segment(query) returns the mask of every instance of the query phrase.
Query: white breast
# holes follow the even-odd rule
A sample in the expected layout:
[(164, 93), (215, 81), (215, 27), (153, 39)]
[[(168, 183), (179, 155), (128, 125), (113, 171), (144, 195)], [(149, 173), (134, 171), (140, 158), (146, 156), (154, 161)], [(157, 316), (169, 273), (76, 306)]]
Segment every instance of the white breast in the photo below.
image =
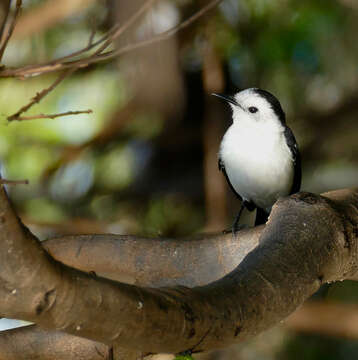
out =
[(280, 196), (285, 196), (289, 194), (293, 181), (294, 171), (292, 155), (286, 143), (283, 131), (272, 133), (265, 133), (264, 129), (253, 127), (241, 127), (234, 123), (227, 131), (222, 141), (220, 148), (220, 157), (224, 163), (225, 169), (231, 183), (235, 190), (244, 200), (254, 202), (255, 205), (269, 212), (272, 206)]

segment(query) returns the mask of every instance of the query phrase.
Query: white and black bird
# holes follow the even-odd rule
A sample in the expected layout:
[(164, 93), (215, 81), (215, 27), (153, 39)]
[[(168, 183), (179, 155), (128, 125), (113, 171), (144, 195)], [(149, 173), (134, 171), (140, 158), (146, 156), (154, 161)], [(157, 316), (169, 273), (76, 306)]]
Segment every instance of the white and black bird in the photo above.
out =
[(219, 168), (224, 174), (231, 188), (242, 202), (240, 210), (233, 224), (233, 232), (237, 231), (240, 217), (244, 207), (251, 211), (257, 208), (255, 226), (266, 222), (272, 207), (279, 197), (290, 195), (299, 191), (301, 184), (301, 163), (299, 149), (291, 129), (286, 125), (285, 114), (277, 98), (267, 91), (257, 88), (250, 88), (239, 92), (233, 96), (218, 94), (214, 95), (227, 101), (232, 109), (233, 123), (226, 132), (221, 143), (219, 153)]

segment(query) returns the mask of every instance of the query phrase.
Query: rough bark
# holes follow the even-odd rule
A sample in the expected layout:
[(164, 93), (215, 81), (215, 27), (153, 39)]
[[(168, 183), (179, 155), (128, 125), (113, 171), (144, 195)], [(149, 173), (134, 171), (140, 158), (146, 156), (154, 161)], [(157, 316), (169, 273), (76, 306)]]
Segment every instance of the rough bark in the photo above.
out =
[(101, 235), (91, 235), (69, 236), (47, 240), (42, 243), (46, 250), (57, 260), (69, 266), (87, 272), (94, 272), (100, 276), (127, 283), (153, 287), (182, 285), (190, 287), (207, 284), (219, 279), (235, 269), (244, 257), (257, 246), (263, 226), (253, 229), (240, 231), (239, 238), (234, 239), (231, 234), (204, 234), (182, 239), (154, 238), (143, 238), (129, 235), (125, 236), (105, 234)]
[[(38, 241), (30, 234), (25, 232), (11, 209), (3, 192), (0, 199), (0, 253), (2, 266), (0, 270), (0, 311), (3, 316), (33, 321), (42, 327), (59, 330), (94, 340), (149, 352), (175, 352), (191, 349), (195, 351), (220, 347), (249, 338), (283, 319), (325, 282), (355, 277), (357, 270), (357, 254), (358, 190), (344, 190), (320, 196), (304, 192), (279, 201), (274, 208), (266, 227), (249, 231), (254, 237), (259, 235), (259, 243), (237, 266), (232, 272), (222, 278), (207, 285), (192, 288), (178, 287), (163, 289), (147, 288), (114, 282), (75, 270), (58, 263), (45, 252)], [(160, 263), (160, 257), (154, 257), (153, 263)], [(168, 257), (173, 254), (169, 245)], [(188, 244), (194, 245), (188, 238)]]
[(0, 333), (0, 358), (3, 360), (32, 360), (45, 359), (68, 360), (74, 359), (81, 360), (103, 360), (109, 358), (109, 350), (107, 346), (101, 343), (70, 335), (60, 332), (51, 332), (49, 337), (49, 332), (32, 325), (21, 328), (11, 329)]

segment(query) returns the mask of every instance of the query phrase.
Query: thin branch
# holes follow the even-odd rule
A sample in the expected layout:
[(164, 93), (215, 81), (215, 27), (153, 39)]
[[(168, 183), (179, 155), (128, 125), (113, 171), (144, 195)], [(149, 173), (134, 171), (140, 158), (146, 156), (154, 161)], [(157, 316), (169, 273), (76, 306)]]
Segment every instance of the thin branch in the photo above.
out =
[(70, 69), (60, 74), (56, 80), (48, 87), (44, 89), (33, 97), (29, 103), (20, 108), (17, 112), (12, 115), (7, 117), (7, 120), (10, 121), (19, 120), (21, 114), (29, 110), (34, 104), (38, 103), (47, 95), (59, 85), (65, 78), (69, 76), (75, 71), (74, 69)]
[(183, 29), (186, 28), (201, 17), (210, 10), (220, 3), (223, 0), (214, 0), (202, 8), (187, 19), (178, 25), (160, 34), (149, 39), (138, 42), (134, 44), (131, 44), (113, 51), (102, 54), (100, 54), (104, 57), (99, 60), (105, 60), (121, 55), (130, 51), (156, 43), (163, 41), (168, 39)]
[[(81, 111), (70, 111), (65, 113), (55, 114), (41, 114), (33, 116), (21, 117), (21, 114), (27, 111), (35, 104), (39, 102), (67, 77), (77, 70), (77, 67), (73, 67), (63, 73), (47, 88), (38, 93), (32, 98), (30, 102), (21, 108), (15, 113), (7, 117), (8, 121), (21, 120), (29, 120), (43, 118), (49, 118), (53, 119), (62, 116), (72, 115), (92, 112), (91, 110)], [(89, 57), (94, 57), (105, 49), (116, 39), (126, 31), (144, 13), (157, 0), (148, 0), (131, 18), (120, 27), (116, 26), (112, 28), (109, 35), (101, 38), (97, 43), (93, 43), (93, 38), (96, 31), (92, 31), (90, 36), (88, 46), (81, 51), (86, 51), (99, 44), (104, 41), (101, 47), (92, 55)], [(78, 56), (81, 53), (77, 53)]]
[(7, 22), (8, 17), (10, 12), (11, 4), (11, 0), (4, 0), (0, 2), (0, 44), (2, 43), (5, 26)]
[(46, 64), (50, 65), (54, 65), (62, 62), (68, 59), (70, 59), (81, 55), (93, 49), (108, 39), (111, 34), (116, 30), (117, 26), (115, 25), (103, 36), (101, 38), (94, 42), (90, 39), (95, 35), (91, 33), (89, 39), (87, 46), (81, 49), (69, 54), (56, 59), (51, 61)]
[[(73, 58), (81, 55), (93, 49), (104, 42), (109, 45), (102, 46), (102, 51), (109, 46), (110, 42), (116, 39), (126, 31), (139, 17), (144, 11), (148, 9), (150, 4), (154, 1), (152, 0), (145, 4), (131, 17), (122, 25), (116, 24), (103, 36), (98, 40), (92, 43), (94, 35), (93, 30), (88, 43), (86, 47), (72, 53), (56, 59), (47, 63), (47, 65), (55, 65), (61, 63), (65, 60)], [(99, 49), (93, 54), (89, 56), (89, 57), (99, 54)]]
[(87, 48), (89, 48), (93, 45), (94, 41), (94, 37), (95, 37), (97, 31), (97, 27), (95, 23), (94, 19), (92, 19), (90, 20), (91, 24), (91, 30), (89, 38), (87, 45)]
[[(101, 38), (97, 42), (91, 43), (94, 35), (92, 31), (89, 41), (86, 47), (80, 50), (74, 52), (70, 54), (49, 62), (43, 65), (40, 65), (40, 67), (50, 68), (54, 71), (59, 70), (58, 67), (61, 63), (68, 59), (72, 59), (85, 53), (99, 45), (105, 43), (97, 50), (92, 54), (87, 57), (90, 58), (97, 55), (106, 49), (111, 43), (125, 32), (156, 0), (148, 0), (143, 6), (136, 11), (134, 15), (127, 20), (123, 25), (116, 24)], [(34, 76), (45, 73), (50, 71), (42, 71), (41, 69), (39, 74), (33, 73), (30, 75)], [(14, 74), (9, 76), (27, 76), (26, 74), (18, 75)], [(25, 67), (26, 66), (21, 69), (32, 68), (36, 68), (36, 66)]]
[(16, 22), (18, 18), (19, 12), (20, 14), (22, 4), (22, 0), (17, 0), (16, 2), (16, 6), (14, 15), (10, 24), (9, 27), (7, 34), (2, 45), (0, 49), (0, 61), (2, 58), (4, 53), (7, 46), (9, 40), (12, 34), (15, 27)]
[(119, 48), (119, 49), (100, 54), (93, 58), (90, 57), (73, 62), (63, 63), (64, 68), (75, 66), (80, 68), (81, 67), (85, 67), (91, 64), (112, 59), (113, 58), (118, 56), (140, 48), (160, 42), (168, 39), (183, 29), (186, 28), (223, 0), (214, 0), (184, 21), (178, 25), (162, 33), (145, 40)]
[(107, 40), (91, 57), (95, 57), (96, 55), (100, 54), (113, 43), (113, 41), (117, 39), (129, 28), (138, 20), (140, 16), (150, 8), (157, 0), (148, 0), (122, 25), (123, 26), (118, 27), (111, 36), (109, 36)]
[(5, 185), (27, 185), (29, 184), (29, 180), (25, 179), (26, 180), (13, 180), (1, 179), (0, 177), (0, 184)]
[[(90, 65), (89, 64), (107, 60), (135, 49), (142, 47), (168, 39), (179, 31), (187, 27), (211, 9), (215, 7), (221, 0), (215, 0), (209, 3), (183, 22), (169, 30), (147, 40), (123, 47), (117, 50), (101, 53), (104, 50), (116, 39), (126, 31), (156, 0), (149, 0), (125, 23), (120, 27), (116, 26), (111, 29), (109, 34), (98, 41), (92, 44), (93, 35), (91, 35), (89, 43), (81, 52), (86, 51), (104, 41), (101, 47), (93, 54), (86, 58), (78, 60), (60, 63), (51, 63), (37, 67), (22, 68), (10, 70), (13, 74), (4, 76), (26, 76), (41, 74), (62, 69), (68, 69), (63, 73), (47, 88), (36, 94), (29, 103), (22, 107), (12, 115), (8, 116), (8, 121), (21, 120), (26, 120), (42, 118), (52, 118), (84, 112), (71, 112), (59, 114), (49, 114), (51, 115), (40, 114), (35, 116), (21, 117), (22, 114), (30, 109), (34, 104), (39, 103), (42, 99), (59, 85), (65, 78), (69, 76), (79, 68)], [(0, 75), (3, 76), (9, 70), (4, 70)], [(81, 54), (78, 51), (76, 55)]]
[(86, 109), (88, 110), (74, 111), (70, 111), (62, 113), (50, 114), (41, 114), (30, 116), (18, 117), (15, 119), (11, 119), (14, 120), (23, 121), (27, 120), (42, 119), (54, 119), (59, 117), (72, 115), (85, 114), (89, 114), (94, 112), (90, 109)]
[[(46, 73), (70, 68), (76, 70), (80, 68), (86, 67), (91, 64), (109, 60), (113, 58), (133, 50), (143, 47), (166, 40), (178, 32), (192, 24), (223, 0), (214, 0), (195, 13), (183, 22), (169, 30), (151, 38), (134, 44), (125, 46), (118, 49), (102, 53), (94, 52), (96, 53), (78, 60), (64, 61), (55, 60), (44, 64), (27, 66), (19, 68), (7, 69), (0, 72), (0, 77), (10, 77), (14, 76), (19, 77), (35, 76)], [(113, 35), (109, 36), (108, 40), (111, 38), (116, 39), (122, 32), (122, 30), (118, 29), (118, 34), (115, 29)], [(101, 48), (106, 49), (105, 44), (103, 44)], [(71, 58), (70, 54), (65, 58)]]

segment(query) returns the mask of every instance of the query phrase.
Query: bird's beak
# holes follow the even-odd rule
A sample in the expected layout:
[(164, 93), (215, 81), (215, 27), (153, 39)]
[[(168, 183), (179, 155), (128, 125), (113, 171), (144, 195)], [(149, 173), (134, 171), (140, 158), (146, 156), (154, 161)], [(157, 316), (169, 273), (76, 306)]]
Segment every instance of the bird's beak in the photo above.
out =
[(212, 93), (212, 95), (222, 99), (232, 104), (237, 106), (238, 104), (233, 96), (222, 94), (216, 93)]
[(238, 103), (234, 97), (234, 96), (227, 95), (223, 94), (216, 93), (212, 93), (212, 95), (222, 99), (232, 104), (241, 108), (242, 110), (242, 106)]

